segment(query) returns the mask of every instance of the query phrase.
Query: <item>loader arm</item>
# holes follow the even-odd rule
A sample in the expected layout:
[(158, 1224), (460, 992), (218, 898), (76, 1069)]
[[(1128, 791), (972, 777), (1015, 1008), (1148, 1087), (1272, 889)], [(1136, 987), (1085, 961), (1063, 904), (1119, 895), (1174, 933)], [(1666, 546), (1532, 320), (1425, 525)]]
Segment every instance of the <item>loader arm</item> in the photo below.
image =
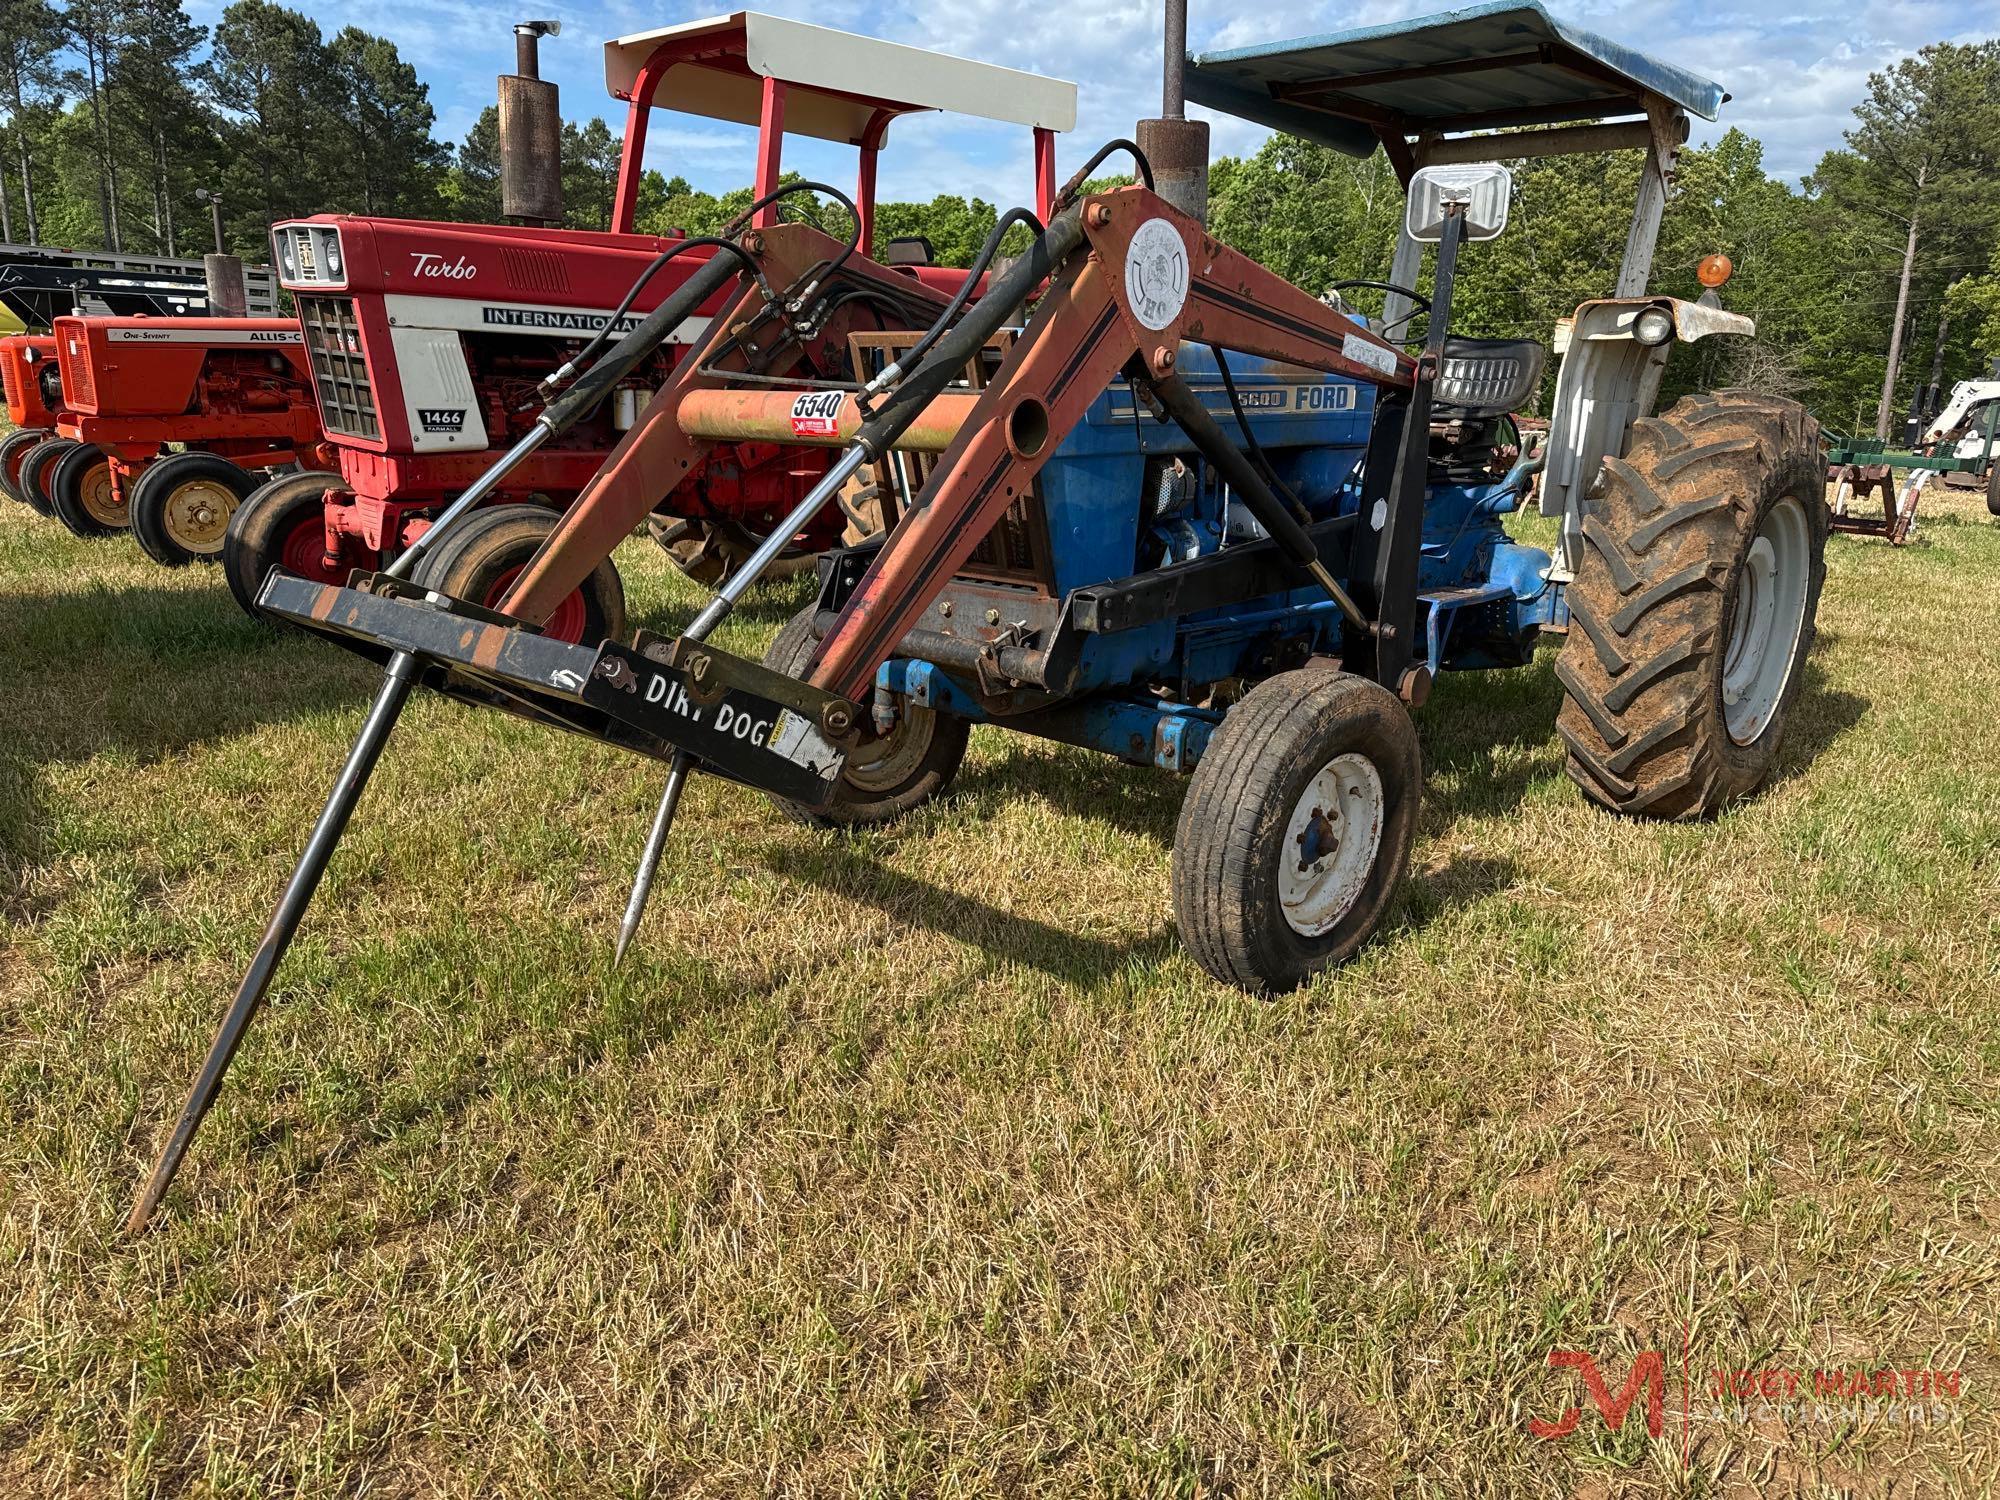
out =
[[(541, 624), (616, 546), (687, 478), (718, 440), (689, 433), (678, 418), (689, 394), (729, 387), (731, 375), (793, 380), (838, 371), (851, 331), (881, 329), (892, 312), (914, 327), (930, 323), (948, 302), (948, 293), (855, 255), (823, 282), (832, 310), (812, 333), (800, 338), (788, 325), (787, 310), (770, 305), (758, 283), (745, 274), (721, 311), (617, 444), (502, 601), (502, 611), (529, 624)], [(841, 244), (808, 225), (780, 225), (756, 231), (744, 245), (772, 287), (785, 287), (840, 255)]]
[(1420, 383), (1419, 362), (1214, 238), (1197, 222), (1145, 188), (1134, 186), (1090, 197), (1080, 207), (1084, 242), (1061, 263), (1027, 328), (970, 412), (914, 503), (875, 558), (811, 661), (807, 679), (816, 687), (851, 702), (864, 696), (879, 669), (1016, 497), (1024, 493), (1108, 382), (1121, 373), (1162, 388), (1175, 381), (1176, 350), (1187, 339), (1405, 391)]

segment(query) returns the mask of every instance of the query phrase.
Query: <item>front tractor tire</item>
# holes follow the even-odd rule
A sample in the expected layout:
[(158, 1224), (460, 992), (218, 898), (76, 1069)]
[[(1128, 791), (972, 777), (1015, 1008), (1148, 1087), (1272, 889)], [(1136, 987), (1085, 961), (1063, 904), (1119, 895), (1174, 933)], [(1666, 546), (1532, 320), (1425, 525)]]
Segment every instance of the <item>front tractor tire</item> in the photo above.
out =
[(1607, 460), (1602, 481), (1585, 506), (1582, 561), (1567, 593), (1571, 628), (1555, 669), (1566, 696), (1557, 720), (1570, 774), (1590, 799), (1613, 811), (1662, 819), (1707, 817), (1754, 791), (1772, 773), (1814, 638), (1828, 528), (1818, 424), (1794, 401), (1738, 390), (1686, 397), (1662, 416), (1637, 420), (1625, 458)]
[(260, 478), (228, 459), (207, 452), (189, 451), (169, 455), (148, 466), (131, 490), (130, 509), (133, 533), (142, 550), (160, 565), (172, 567), (220, 560), (230, 521), (243, 500), (260, 487)]
[(71, 451), (85, 446), (73, 439), (51, 436), (33, 446), (20, 463), (18, 483), (21, 499), (41, 516), (57, 519), (50, 493), (53, 469), (58, 462)]
[(1269, 677), (1232, 706), (1197, 763), (1177, 824), (1172, 854), (1172, 904), (1182, 939), (1199, 965), (1216, 980), (1256, 993), (1282, 993), (1351, 958), (1376, 931), (1389, 910), (1408, 868), (1420, 809), (1423, 772), (1416, 732), (1405, 707), (1390, 691), (1369, 680), (1318, 665)]
[(329, 562), (326, 553), (325, 498), (329, 490), (345, 488), (338, 474), (310, 470), (279, 475), (256, 488), (238, 504), (227, 525), (220, 557), (225, 581), (236, 603), (254, 619), (264, 619), (255, 602), (267, 574), (274, 566), (318, 582), (345, 584), (350, 569)]
[(78, 443), (46, 469), (46, 492), (56, 518), (78, 538), (100, 538), (130, 528), (129, 510), (119, 492), (109, 456), (90, 444)]
[[(497, 609), (506, 593), (561, 520), (560, 513), (538, 504), (501, 504), (474, 511), (456, 522), (418, 566), (417, 579), (429, 588), (482, 607)], [(626, 608), (621, 580), (613, 563), (606, 557), (574, 592), (560, 603), (541, 628), (553, 640), (593, 646), (606, 639), (622, 639), (626, 628)]]
[[(965, 719), (926, 707), (903, 703), (891, 733), (863, 742), (847, 760), (831, 801), (823, 808), (811, 808), (774, 796), (771, 800), (785, 814), (805, 826), (826, 829), (869, 827), (897, 820), (943, 793), (955, 778), (967, 749), (970, 727)], [(791, 678), (803, 679), (817, 641), (813, 628), (814, 607), (809, 605), (790, 619), (767, 648), (762, 664)]]

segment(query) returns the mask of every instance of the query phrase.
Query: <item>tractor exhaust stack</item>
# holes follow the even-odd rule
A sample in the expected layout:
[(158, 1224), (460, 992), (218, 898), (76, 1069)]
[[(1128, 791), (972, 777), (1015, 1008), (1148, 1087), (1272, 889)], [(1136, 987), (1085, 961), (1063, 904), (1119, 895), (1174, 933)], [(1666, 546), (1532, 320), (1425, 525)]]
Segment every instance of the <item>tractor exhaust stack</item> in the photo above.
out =
[(1161, 118), (1138, 121), (1136, 142), (1152, 166), (1156, 192), (1174, 206), (1206, 224), (1209, 132), (1208, 123), (1185, 118), (1185, 79), (1187, 48), (1187, 0), (1166, 0)]
[(559, 226), (563, 221), (561, 169), (561, 119), (558, 86), (539, 77), (539, 39), (560, 34), (560, 23), (551, 19), (520, 22), (514, 28), (517, 56), (517, 73), (498, 77), (498, 124), (501, 166), (502, 214), (519, 223)]

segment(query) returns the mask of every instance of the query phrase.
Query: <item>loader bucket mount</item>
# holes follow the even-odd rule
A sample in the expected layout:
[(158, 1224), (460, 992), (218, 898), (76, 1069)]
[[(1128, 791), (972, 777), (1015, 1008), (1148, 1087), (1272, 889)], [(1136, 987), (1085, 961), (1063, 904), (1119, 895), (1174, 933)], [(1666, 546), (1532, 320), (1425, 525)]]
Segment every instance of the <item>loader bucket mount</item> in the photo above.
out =
[(403, 652), (421, 663), (421, 684), (462, 703), (491, 707), (666, 761), (686, 749), (717, 774), (810, 807), (821, 807), (831, 795), (860, 721), (857, 705), (708, 645), (639, 632), (630, 646), (609, 640), (594, 648), (557, 641), (514, 619), (385, 574), (358, 573), (342, 588), (274, 571), (259, 595), (260, 608), (382, 665)]

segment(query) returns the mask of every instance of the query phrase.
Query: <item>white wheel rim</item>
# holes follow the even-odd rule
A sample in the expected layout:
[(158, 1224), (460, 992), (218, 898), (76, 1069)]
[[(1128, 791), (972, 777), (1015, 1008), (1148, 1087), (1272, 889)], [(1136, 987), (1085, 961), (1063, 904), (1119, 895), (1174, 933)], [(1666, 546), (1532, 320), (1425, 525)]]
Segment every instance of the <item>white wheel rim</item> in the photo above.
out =
[(1379, 853), (1387, 803), (1380, 773), (1366, 756), (1349, 751), (1330, 760), (1307, 785), (1288, 822), (1280, 855), (1279, 895), (1285, 921), (1296, 932), (1309, 938), (1323, 935), (1349, 913), (1365, 888)]
[(1723, 667), (1722, 695), (1726, 728), (1735, 744), (1750, 745), (1768, 729), (1790, 679), (1804, 620), (1811, 566), (1810, 529), (1802, 503), (1786, 495), (1767, 513), (1740, 572)]

